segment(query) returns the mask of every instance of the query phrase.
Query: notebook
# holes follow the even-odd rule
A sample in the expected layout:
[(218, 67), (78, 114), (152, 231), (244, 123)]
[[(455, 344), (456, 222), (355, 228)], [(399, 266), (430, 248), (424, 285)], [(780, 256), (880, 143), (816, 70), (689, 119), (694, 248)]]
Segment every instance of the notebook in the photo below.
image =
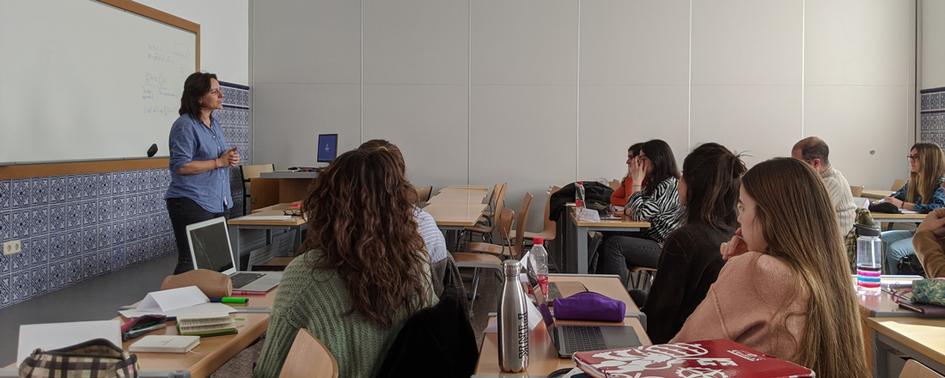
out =
[(184, 353), (188, 352), (200, 344), (200, 336), (164, 335), (147, 335), (130, 346), (129, 352), (146, 352), (169, 353)]
[(575, 353), (573, 359), (578, 367), (590, 376), (601, 378), (622, 377), (735, 377), (743, 378), (754, 377), (814, 377), (814, 372), (807, 368), (763, 353), (729, 340), (710, 340), (685, 343), (674, 343), (618, 349), (582, 352)]
[(213, 316), (203, 316), (189, 317), (181, 316), (177, 317), (177, 327), (179, 335), (206, 336), (215, 336), (233, 334), (237, 333), (233, 320), (227, 313)]

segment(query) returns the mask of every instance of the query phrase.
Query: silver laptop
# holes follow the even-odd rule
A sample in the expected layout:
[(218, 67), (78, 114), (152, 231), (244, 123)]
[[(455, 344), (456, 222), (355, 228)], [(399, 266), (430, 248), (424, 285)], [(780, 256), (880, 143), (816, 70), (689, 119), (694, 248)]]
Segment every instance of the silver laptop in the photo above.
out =
[(226, 221), (224, 217), (221, 217), (188, 225), (186, 229), (188, 241), (195, 269), (204, 269), (217, 271), (227, 275), (231, 278), (233, 289), (245, 292), (252, 292), (265, 293), (277, 286), (282, 278), (284, 272), (238, 272), (238, 259), (232, 252)]
[(536, 285), (535, 289), (537, 306), (544, 320), (546, 326), (560, 358), (571, 358), (575, 352), (591, 351), (641, 346), (641, 343), (633, 328), (628, 326), (584, 326), (570, 325), (564, 326), (556, 325), (555, 321), (540, 289)]

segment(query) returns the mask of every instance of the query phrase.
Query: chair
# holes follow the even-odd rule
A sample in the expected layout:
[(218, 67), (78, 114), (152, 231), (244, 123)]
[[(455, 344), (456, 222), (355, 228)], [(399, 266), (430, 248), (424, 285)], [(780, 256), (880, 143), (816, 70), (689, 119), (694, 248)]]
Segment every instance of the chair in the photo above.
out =
[(943, 375), (936, 372), (928, 367), (913, 359), (907, 360), (898, 378), (945, 378)]
[(241, 179), (243, 183), (244, 187), (243, 213), (247, 214), (247, 209), (251, 195), (250, 190), (250, 180), (254, 178), (259, 178), (262, 172), (274, 172), (274, 164), (259, 164), (257, 165), (241, 165), (240, 168)]
[[(494, 269), (497, 275), (501, 270), (502, 259), (498, 255), (494, 254), (475, 252), (453, 252), (452, 255), (455, 261), (457, 268), (474, 268), (471, 298), (469, 306), (470, 315), (472, 314), (474, 303), (478, 290), (479, 281), (480, 277), (479, 273), (481, 269)], [(501, 211), (498, 217), (497, 224), (499, 231), (504, 241), (508, 241), (508, 233), (514, 217), (514, 211), (506, 208)]]
[(893, 183), (890, 189), (890, 190), (894, 192), (899, 190), (900, 189), (905, 185), (906, 181), (901, 179), (895, 179)]
[(306, 329), (300, 329), (297, 334), (283, 365), (281, 370), (280, 377), (286, 378), (293, 377), (339, 377), (339, 368), (336, 360), (328, 350), (313, 336)]
[(432, 192), (433, 186), (420, 186), (414, 188), (417, 193), (417, 201), (422, 204), (423, 203), (429, 202)]
[[(531, 240), (537, 237), (543, 238), (546, 242), (555, 240), (557, 227), (556, 222), (549, 219), (550, 211), (550, 200), (552, 195), (560, 189), (558, 186), (551, 186), (547, 194), (543, 217), (543, 223), (544, 223), (542, 231), (536, 233), (536, 232), (525, 231), (524, 236), (525, 240)], [(511, 231), (510, 238), (514, 239), (518, 234), (519, 227)]]
[(637, 266), (629, 268), (630, 276), (629, 280), (631, 285), (630, 289), (634, 289), (646, 291), (652, 285), (657, 269), (648, 267)]
[[(501, 184), (496, 184), (493, 189), (488, 210), (484, 212), (484, 216), (477, 225), (465, 228), (463, 231), (471, 242), (472, 233), (483, 234), (483, 240), (492, 241), (493, 237), (496, 232), (496, 228), (497, 222), (495, 218), (495, 214), (501, 214), (504, 204), (505, 195), (508, 185), (505, 183)], [(508, 234), (504, 235), (499, 236), (508, 238)]]

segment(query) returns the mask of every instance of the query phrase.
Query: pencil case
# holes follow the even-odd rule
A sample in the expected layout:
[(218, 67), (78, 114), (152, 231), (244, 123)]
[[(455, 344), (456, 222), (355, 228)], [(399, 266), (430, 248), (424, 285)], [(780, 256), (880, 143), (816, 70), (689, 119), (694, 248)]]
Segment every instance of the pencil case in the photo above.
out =
[(595, 292), (585, 291), (567, 297), (555, 299), (553, 303), (555, 318), (559, 320), (597, 321), (606, 322), (623, 322), (626, 311), (626, 303)]

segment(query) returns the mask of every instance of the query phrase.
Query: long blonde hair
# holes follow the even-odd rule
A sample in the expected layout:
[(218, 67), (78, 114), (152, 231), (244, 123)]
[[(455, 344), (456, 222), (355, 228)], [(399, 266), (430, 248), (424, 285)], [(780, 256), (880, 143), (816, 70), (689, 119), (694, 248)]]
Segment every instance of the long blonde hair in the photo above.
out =
[(945, 173), (945, 155), (940, 147), (931, 143), (917, 143), (909, 150), (916, 150), (918, 155), (919, 168), (918, 172), (910, 172), (910, 179), (907, 187), (906, 202), (917, 203), (916, 198), (920, 199), (924, 203), (931, 201), (934, 191), (938, 188), (941, 179)]
[(795, 287), (806, 290), (809, 294), (806, 314), (796, 314), (805, 317), (804, 330), (793, 360), (814, 370), (818, 376), (829, 377), (843, 376), (856, 377), (869, 375), (866, 367), (864, 343), (860, 326), (859, 314), (844, 246), (830, 199), (819, 175), (802, 161), (788, 158), (777, 158), (760, 163), (748, 171), (742, 179), (743, 189), (757, 202), (756, 217), (761, 222), (763, 236), (767, 244), (766, 254), (777, 257), (788, 264), (796, 274)]

